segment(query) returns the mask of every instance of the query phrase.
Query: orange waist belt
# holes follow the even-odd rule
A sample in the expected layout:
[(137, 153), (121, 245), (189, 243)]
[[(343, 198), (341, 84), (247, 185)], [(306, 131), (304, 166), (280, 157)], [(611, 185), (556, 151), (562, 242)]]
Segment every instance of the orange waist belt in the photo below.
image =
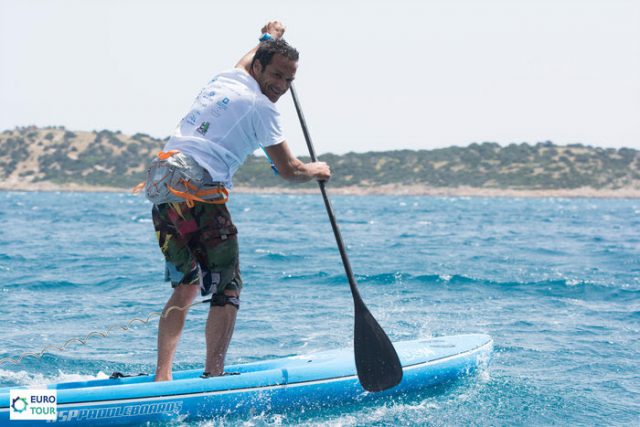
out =
[[(229, 198), (229, 193), (227, 189), (222, 186), (214, 188), (205, 189), (201, 189), (190, 181), (181, 177), (179, 181), (185, 188), (183, 192), (166, 184), (168, 190), (177, 197), (184, 199), (188, 207), (193, 207), (195, 202), (199, 202), (211, 204), (225, 204)], [(171, 150), (166, 152), (160, 151), (157, 156), (161, 160), (166, 160), (172, 156), (180, 152), (177, 150)], [(146, 183), (142, 182), (132, 189), (136, 194), (145, 188)], [(156, 185), (155, 183), (150, 185)]]

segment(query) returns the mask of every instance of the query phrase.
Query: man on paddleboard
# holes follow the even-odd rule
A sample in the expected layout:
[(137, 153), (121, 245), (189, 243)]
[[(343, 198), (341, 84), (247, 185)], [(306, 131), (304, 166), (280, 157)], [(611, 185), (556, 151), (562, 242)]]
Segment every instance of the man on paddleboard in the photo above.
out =
[(273, 21), (263, 27), (260, 43), (240, 60), (234, 69), (219, 74), (202, 89), (188, 114), (184, 117), (150, 169), (145, 188), (147, 195), (154, 203), (152, 214), (159, 245), (166, 260), (166, 270), (173, 289), (159, 324), (156, 381), (172, 380), (172, 363), (188, 311), (169, 308), (190, 306), (199, 293), (213, 296), (205, 330), (206, 346), (205, 377), (222, 375), (225, 357), (235, 324), (242, 282), (240, 275), (237, 232), (225, 203), (233, 174), (256, 149), (263, 148), (281, 177), (291, 182), (305, 182), (313, 179), (328, 180), (331, 174), (329, 166), (323, 162), (304, 163), (292, 154), (283, 135), (280, 117), (275, 104), (289, 89), (297, 70), (298, 52), (282, 39), (285, 29), (281, 22)]

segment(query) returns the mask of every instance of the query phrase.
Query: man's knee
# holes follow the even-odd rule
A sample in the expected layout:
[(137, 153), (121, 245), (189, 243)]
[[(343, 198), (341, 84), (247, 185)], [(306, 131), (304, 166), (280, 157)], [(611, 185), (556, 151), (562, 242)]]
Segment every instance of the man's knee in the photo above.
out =
[(239, 294), (239, 290), (233, 289), (225, 289), (223, 293), (215, 294), (212, 296), (210, 306), (212, 307), (216, 306), (223, 307), (227, 305), (233, 306), (238, 310), (240, 306)]

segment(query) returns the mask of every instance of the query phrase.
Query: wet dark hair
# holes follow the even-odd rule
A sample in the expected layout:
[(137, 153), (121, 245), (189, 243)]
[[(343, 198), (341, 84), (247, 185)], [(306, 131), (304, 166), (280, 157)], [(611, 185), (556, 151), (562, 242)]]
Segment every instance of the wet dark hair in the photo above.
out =
[(293, 61), (298, 61), (299, 57), (299, 53), (295, 48), (291, 46), (283, 39), (277, 40), (269, 40), (262, 42), (257, 50), (251, 63), (251, 68), (253, 68), (253, 64), (257, 61), (261, 63), (263, 70), (269, 65), (272, 59), (275, 54), (280, 54)]

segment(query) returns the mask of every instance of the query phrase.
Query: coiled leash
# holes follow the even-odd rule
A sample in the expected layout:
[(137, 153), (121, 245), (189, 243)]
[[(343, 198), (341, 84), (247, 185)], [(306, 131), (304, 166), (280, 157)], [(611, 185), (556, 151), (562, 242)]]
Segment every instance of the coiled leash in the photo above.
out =
[(32, 357), (40, 359), (51, 350), (66, 351), (68, 345), (75, 342), (85, 345), (89, 339), (96, 336), (107, 337), (114, 330), (118, 328), (127, 332), (136, 321), (142, 324), (148, 324), (153, 317), (158, 316), (166, 318), (172, 310), (184, 311), (198, 304), (209, 303), (211, 307), (216, 306), (224, 306), (228, 304), (233, 306), (239, 310), (240, 305), (240, 301), (239, 297), (231, 296), (231, 297), (224, 294), (214, 294), (211, 298), (195, 302), (184, 307), (172, 306), (162, 311), (158, 311), (149, 313), (146, 319), (136, 318), (129, 320), (125, 326), (111, 326), (105, 331), (92, 331), (83, 338), (73, 338), (68, 340), (60, 347), (53, 345), (49, 345), (45, 347), (38, 353), (30, 352), (25, 352), (15, 358), (8, 357), (0, 359), (0, 366), (7, 363), (20, 364), (25, 357)]

